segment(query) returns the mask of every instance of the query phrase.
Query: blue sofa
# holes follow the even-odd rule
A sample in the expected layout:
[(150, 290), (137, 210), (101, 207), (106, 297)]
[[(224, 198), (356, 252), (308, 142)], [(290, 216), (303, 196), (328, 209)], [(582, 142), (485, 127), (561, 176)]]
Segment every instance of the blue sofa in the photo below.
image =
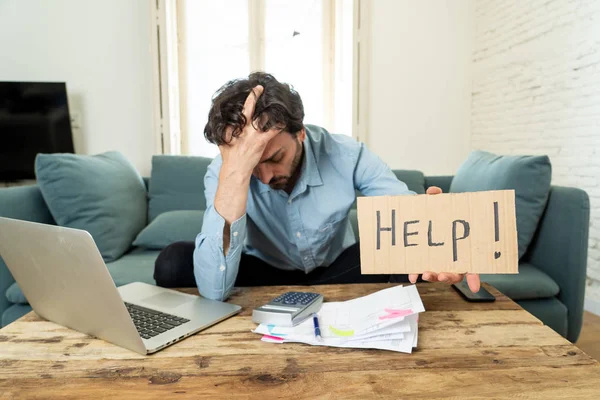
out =
[[(572, 188), (552, 186), (545, 210), (538, 225), (534, 238), (521, 260), (518, 275), (483, 275), (482, 280), (490, 283), (570, 341), (575, 342), (579, 335), (582, 323), (587, 257), (589, 217), (589, 199), (584, 191)], [(155, 186), (147, 193), (150, 201), (160, 180), (160, 185), (176, 182), (175, 189), (165, 187), (163, 193), (180, 189), (180, 193), (172, 193), (174, 201), (167, 202), (173, 209), (194, 210), (201, 214), (205, 206), (202, 197), (203, 190), (202, 177), (210, 160), (197, 157), (154, 156), (152, 178), (145, 178), (146, 187)], [(51, 224), (56, 224), (37, 185), (0, 188), (0, 216)], [(127, 254), (106, 265), (117, 286), (136, 281), (154, 284), (153, 274), (154, 262), (161, 249), (131, 246)], [(4, 327), (32, 309), (0, 257), (0, 313)], [(444, 192), (449, 192), (453, 176), (425, 176), (419, 171), (395, 170), (395, 174), (415, 192), (422, 193), (430, 186), (440, 186)], [(155, 178), (155, 172), (164, 160), (170, 161), (171, 168)], [(355, 207), (349, 215), (354, 231), (358, 232)], [(189, 232), (199, 231), (200, 217), (195, 226), (187, 227)], [(158, 212), (150, 206), (149, 214)], [(151, 215), (150, 220), (157, 218)]]

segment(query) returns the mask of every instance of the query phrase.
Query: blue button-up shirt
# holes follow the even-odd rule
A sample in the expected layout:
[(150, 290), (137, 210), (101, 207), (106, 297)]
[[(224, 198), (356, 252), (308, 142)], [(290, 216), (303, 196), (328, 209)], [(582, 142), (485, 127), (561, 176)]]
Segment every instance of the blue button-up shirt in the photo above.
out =
[(356, 196), (355, 189), (368, 196), (415, 194), (401, 182), (384, 162), (366, 148), (364, 144), (344, 135), (329, 134), (325, 129), (306, 124), (305, 152), (299, 178), (292, 192), (288, 195), (285, 191), (272, 189), (253, 176), (250, 183), (246, 214), (230, 225), (230, 247), (226, 257), (223, 248), (223, 233), (225, 221), (215, 209), (214, 204), (222, 158), (218, 155), (209, 166), (204, 181), (207, 208), (204, 217), (202, 230), (195, 240), (194, 271), (200, 294), (206, 298), (221, 300), (227, 298), (236, 280), (242, 252), (258, 257), (274, 267), (286, 270), (300, 270), (308, 273), (318, 267), (327, 267), (347, 248), (353, 245), (356, 241), (348, 216)]

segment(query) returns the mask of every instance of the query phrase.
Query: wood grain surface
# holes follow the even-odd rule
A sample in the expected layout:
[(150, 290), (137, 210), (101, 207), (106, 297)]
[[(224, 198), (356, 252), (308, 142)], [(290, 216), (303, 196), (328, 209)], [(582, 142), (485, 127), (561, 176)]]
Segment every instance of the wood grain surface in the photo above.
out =
[[(260, 342), (260, 336), (250, 332), (254, 325), (251, 320), (252, 309), (289, 290), (312, 290), (324, 294), (326, 301), (342, 301), (371, 293), (392, 285), (382, 284), (239, 288), (228, 301), (243, 306), (242, 313), (150, 356), (143, 356), (44, 320), (31, 313), (0, 330), (0, 398), (62, 398), (77, 399), (100, 398), (277, 398), (286, 397), (298, 399), (343, 398), (444, 398), (481, 399), (485, 398), (600, 399), (600, 367), (598, 363), (496, 290), (485, 285), (498, 299), (493, 303), (471, 303), (464, 301), (448, 284), (418, 284), (426, 310), (419, 319), (419, 346), (411, 355), (386, 351), (316, 347), (300, 344), (275, 344)], [(189, 293), (197, 293), (196, 289), (184, 289)]]

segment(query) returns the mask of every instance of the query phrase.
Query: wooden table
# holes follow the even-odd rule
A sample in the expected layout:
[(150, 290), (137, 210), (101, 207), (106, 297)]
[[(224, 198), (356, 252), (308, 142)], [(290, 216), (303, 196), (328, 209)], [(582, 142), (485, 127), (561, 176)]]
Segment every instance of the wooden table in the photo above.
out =
[[(418, 284), (426, 311), (419, 318), (419, 347), (411, 355), (387, 351), (330, 348), (296, 344), (273, 344), (261, 342), (259, 336), (252, 332), (251, 309), (290, 289), (312, 290), (306, 287), (238, 288), (229, 301), (243, 306), (243, 313), (153, 355), (146, 357), (40, 319), (33, 312), (0, 330), (0, 398), (63, 398), (84, 399), (101, 397), (114, 398), (174, 398), (178, 396), (197, 398), (259, 397), (267, 399), (287, 396), (296, 399), (335, 398), (447, 398), (558, 398), (563, 399), (600, 398), (600, 368), (598, 363), (496, 290), (487, 286), (498, 299), (493, 303), (468, 303), (446, 284)], [(347, 300), (390, 286), (385, 284), (317, 286), (311, 289), (324, 294), (327, 301)]]

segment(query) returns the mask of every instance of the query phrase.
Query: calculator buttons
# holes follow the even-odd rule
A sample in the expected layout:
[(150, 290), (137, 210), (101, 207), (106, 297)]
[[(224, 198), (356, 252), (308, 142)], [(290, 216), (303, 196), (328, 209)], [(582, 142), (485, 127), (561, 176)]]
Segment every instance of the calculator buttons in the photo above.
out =
[(279, 296), (273, 300), (274, 303), (293, 304), (300, 304), (304, 305), (308, 304), (316, 298), (319, 295), (315, 293), (291, 292), (289, 292)]

